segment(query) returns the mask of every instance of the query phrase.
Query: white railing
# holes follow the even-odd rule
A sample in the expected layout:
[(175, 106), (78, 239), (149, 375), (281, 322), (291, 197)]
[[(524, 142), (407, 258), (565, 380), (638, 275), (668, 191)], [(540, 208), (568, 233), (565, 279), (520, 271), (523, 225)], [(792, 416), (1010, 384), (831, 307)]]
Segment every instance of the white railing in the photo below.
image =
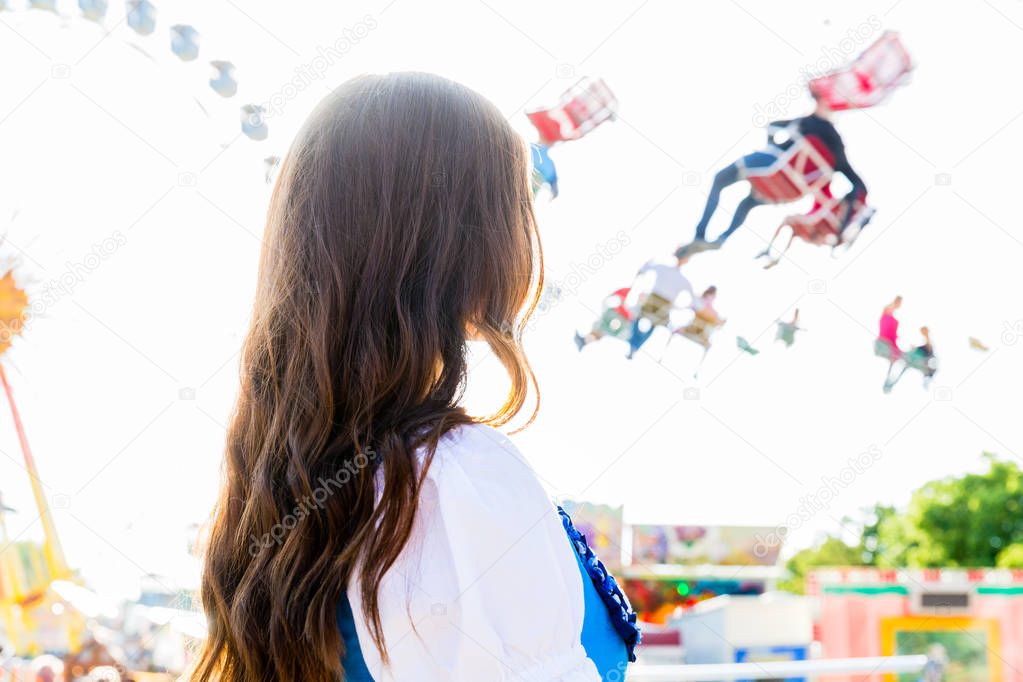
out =
[(634, 665), (629, 667), (626, 682), (720, 682), (747, 679), (753, 680), (798, 677), (813, 678), (817, 675), (894, 673), (922, 671), (928, 660), (925, 655), (878, 657), (750, 663), (682, 665)]

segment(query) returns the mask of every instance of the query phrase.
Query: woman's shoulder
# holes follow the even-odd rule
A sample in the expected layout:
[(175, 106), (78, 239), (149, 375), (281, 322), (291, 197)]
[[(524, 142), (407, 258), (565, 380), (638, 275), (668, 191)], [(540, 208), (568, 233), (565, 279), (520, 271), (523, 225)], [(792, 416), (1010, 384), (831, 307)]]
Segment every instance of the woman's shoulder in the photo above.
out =
[[(483, 424), (468, 424), (453, 429), (439, 440), (431, 458), (419, 496), (416, 525), (402, 553), (385, 578), (381, 607), (386, 640), (402, 642), (390, 651), (390, 671), (374, 679), (459, 680), (562, 680), (576, 682), (600, 678), (582, 643), (586, 596), (580, 563), (557, 510), (522, 453), (503, 433)], [(355, 582), (347, 590), (360, 640), (370, 642)], [(363, 646), (370, 672), (384, 669), (373, 646)]]
[(447, 491), (461, 487), (470, 487), (485, 495), (495, 495), (495, 501), (505, 498), (501, 491), (513, 492), (520, 500), (551, 505), (550, 498), (544, 490), (535, 471), (522, 453), (505, 434), (490, 426), (478, 422), (455, 427), (439, 440), (427, 473), (427, 479), (439, 488)]
[(475, 463), (477, 459), (493, 464), (512, 463), (508, 460), (522, 461), (522, 454), (506, 435), (497, 429), (486, 424), (474, 422), (457, 426), (448, 431), (439, 439), (434, 460), (443, 463), (458, 461), (465, 463)]

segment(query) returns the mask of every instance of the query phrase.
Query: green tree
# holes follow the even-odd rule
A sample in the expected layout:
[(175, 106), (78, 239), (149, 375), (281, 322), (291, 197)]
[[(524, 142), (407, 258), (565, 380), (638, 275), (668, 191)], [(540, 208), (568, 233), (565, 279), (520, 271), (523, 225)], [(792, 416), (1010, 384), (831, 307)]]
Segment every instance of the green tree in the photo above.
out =
[(999, 553), (1008, 546), (1023, 541), (1023, 472), (1015, 462), (1003, 461), (986, 452), (983, 456), (988, 463), (988, 470), (984, 473), (945, 478), (927, 483), (913, 494), (905, 514), (887, 518), (880, 529), (880, 543), (893, 548), (898, 564), (913, 567), (969, 566), (988, 567), (996, 565)]
[(998, 555), (996, 562), (996, 566), (1000, 568), (1023, 569), (1023, 543), (1013, 543), (1004, 548)]
[(931, 481), (913, 493), (906, 509), (900, 510), (892, 506), (878, 505), (866, 511), (860, 523), (859, 544), (850, 545), (837, 536), (829, 536), (814, 546), (797, 552), (787, 563), (789, 578), (779, 583), (781, 589), (802, 593), (808, 571), (819, 567), (852, 566), (905, 567), (986, 567), (1023, 568), (1023, 471), (1015, 462), (1000, 460), (988, 452), (981, 455), (987, 463), (987, 471)]
[(805, 579), (810, 570), (821, 567), (854, 566), (864, 565), (864, 553), (860, 547), (851, 546), (838, 537), (830, 536), (815, 546), (798, 552), (790, 558), (786, 565), (789, 575), (786, 579), (779, 581), (778, 589), (801, 594), (805, 592)]
[(894, 567), (906, 565), (906, 554), (915, 545), (905, 515), (901, 514), (896, 507), (888, 505), (876, 505), (866, 513), (861, 536), (860, 545), (864, 555), (864, 564), (869, 566)]

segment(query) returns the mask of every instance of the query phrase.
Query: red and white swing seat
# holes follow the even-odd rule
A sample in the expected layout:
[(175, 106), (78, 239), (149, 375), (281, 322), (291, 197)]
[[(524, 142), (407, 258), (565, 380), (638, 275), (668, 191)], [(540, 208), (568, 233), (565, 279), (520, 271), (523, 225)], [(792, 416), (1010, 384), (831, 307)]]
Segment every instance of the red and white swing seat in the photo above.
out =
[(902, 44), (897, 33), (887, 31), (846, 67), (810, 81), (809, 88), (818, 97), (824, 100), (832, 110), (837, 111), (870, 107), (879, 103), (907, 78), (913, 67), (909, 53)]
[(833, 172), (834, 155), (817, 136), (801, 136), (792, 125), (787, 131), (792, 142), (789, 148), (778, 153), (776, 148), (767, 152), (777, 155), (777, 160), (767, 167), (742, 168), (743, 177), (751, 184), (752, 193), (760, 200), (771, 204), (791, 202), (811, 194), (823, 205), (828, 197), (823, 192), (830, 182)]
[(844, 216), (844, 204), (841, 200), (830, 198), (824, 203), (816, 202), (808, 213), (791, 215), (785, 218), (784, 224), (791, 228), (795, 236), (806, 242), (821, 244), (836, 244)]
[(574, 140), (582, 137), (604, 122), (616, 118), (618, 100), (602, 79), (585, 78), (581, 79), (561, 95), (557, 106), (547, 109), (539, 109), (527, 112), (527, 116), (538, 132), (542, 142), (549, 145), (558, 142)]
[[(850, 209), (848, 209), (844, 200), (832, 197), (829, 187), (825, 187), (821, 193), (826, 199), (818, 197), (810, 211), (804, 214), (788, 215), (782, 223), (791, 228), (795, 236), (808, 243), (829, 245), (836, 248), (840, 243), (840, 237), (843, 233), (843, 226), (859, 226), (873, 215), (874, 209), (867, 205), (865, 196), (857, 196)], [(851, 214), (846, 213), (851, 209)]]
[[(844, 225), (860, 225), (874, 213), (874, 209), (867, 205), (864, 197), (857, 197), (853, 203), (851, 209), (847, 209), (843, 199), (830, 198), (824, 205), (817, 204), (806, 214), (790, 216), (785, 219), (785, 224), (791, 227), (796, 236), (807, 242), (837, 245)], [(847, 214), (846, 210), (851, 210), (851, 214)]]

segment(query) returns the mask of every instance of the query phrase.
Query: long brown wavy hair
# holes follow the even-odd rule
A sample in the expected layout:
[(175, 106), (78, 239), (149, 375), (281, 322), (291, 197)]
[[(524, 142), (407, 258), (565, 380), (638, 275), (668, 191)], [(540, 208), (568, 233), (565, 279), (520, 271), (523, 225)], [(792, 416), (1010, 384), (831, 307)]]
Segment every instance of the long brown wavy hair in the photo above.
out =
[[(387, 661), (377, 593), (382, 578), (400, 554), (412, 531), (422, 480), (440, 436), (470, 420), (504, 425), (521, 409), (534, 382), (520, 339), (542, 283), (542, 257), (532, 209), (527, 146), (492, 104), (468, 88), (431, 74), (400, 73), (351, 79), (320, 104), (302, 129), (283, 163), (268, 213), (255, 307), (242, 354), (240, 393), (228, 433), (223, 489), (210, 526), (201, 591), (209, 631), (190, 678), (202, 682), (313, 682), (343, 680), (343, 648), (335, 612), (351, 578), (358, 575), (361, 602), (375, 645)], [(488, 418), (471, 418), (459, 405), (465, 382), (467, 338), (483, 339), (510, 374), (510, 389), (502, 407)]]

